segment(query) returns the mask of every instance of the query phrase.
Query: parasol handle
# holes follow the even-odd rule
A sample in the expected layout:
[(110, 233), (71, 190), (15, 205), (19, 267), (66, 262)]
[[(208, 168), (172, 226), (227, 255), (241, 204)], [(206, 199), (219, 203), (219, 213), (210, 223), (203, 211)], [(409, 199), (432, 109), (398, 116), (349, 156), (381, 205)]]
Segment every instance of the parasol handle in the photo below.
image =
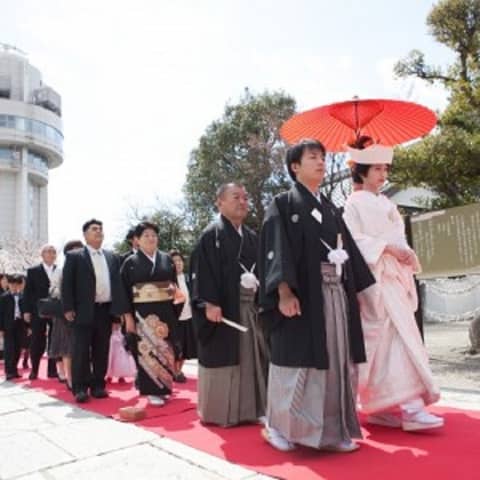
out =
[(360, 136), (359, 117), (358, 112), (358, 108), (359, 100), (358, 96), (355, 96), (354, 99), (354, 106), (355, 126), (355, 139), (358, 140)]

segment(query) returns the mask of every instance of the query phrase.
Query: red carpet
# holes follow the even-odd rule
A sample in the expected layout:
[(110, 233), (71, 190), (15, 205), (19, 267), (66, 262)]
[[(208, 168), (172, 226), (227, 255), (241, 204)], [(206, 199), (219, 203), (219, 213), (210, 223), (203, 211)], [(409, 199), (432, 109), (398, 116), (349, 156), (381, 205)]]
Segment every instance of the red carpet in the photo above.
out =
[[(147, 407), (147, 418), (136, 425), (181, 442), (229, 461), (280, 479), (336, 479), (375, 480), (379, 479), (468, 480), (480, 479), (480, 412), (434, 407), (433, 412), (444, 415), (446, 423), (445, 428), (428, 433), (406, 433), (399, 430), (364, 425), (364, 438), (360, 451), (349, 454), (338, 454), (317, 452), (311, 449), (300, 448), (293, 452), (284, 453), (274, 450), (260, 437), (260, 426), (252, 425), (226, 429), (201, 425), (196, 414), (196, 379), (189, 379), (186, 384), (176, 386), (176, 390), (170, 402), (163, 408)], [(108, 385), (111, 397), (104, 400), (92, 400), (81, 408), (115, 418), (118, 408), (129, 405), (146, 405), (146, 400), (138, 397), (131, 383), (125, 385), (113, 384)], [(47, 394), (73, 404), (73, 396), (56, 380), (37, 380), (32, 382), (20, 379), (17, 383), (39, 389)]]

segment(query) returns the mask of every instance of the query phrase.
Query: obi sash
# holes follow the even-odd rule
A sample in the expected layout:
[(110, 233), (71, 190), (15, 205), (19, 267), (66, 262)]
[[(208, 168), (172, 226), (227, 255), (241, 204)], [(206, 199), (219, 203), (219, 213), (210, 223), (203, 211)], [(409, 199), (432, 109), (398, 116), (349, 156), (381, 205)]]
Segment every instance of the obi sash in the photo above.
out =
[(138, 283), (132, 286), (133, 299), (133, 303), (141, 303), (160, 302), (169, 301), (174, 299), (175, 288), (171, 282), (166, 281), (162, 282), (150, 282)]

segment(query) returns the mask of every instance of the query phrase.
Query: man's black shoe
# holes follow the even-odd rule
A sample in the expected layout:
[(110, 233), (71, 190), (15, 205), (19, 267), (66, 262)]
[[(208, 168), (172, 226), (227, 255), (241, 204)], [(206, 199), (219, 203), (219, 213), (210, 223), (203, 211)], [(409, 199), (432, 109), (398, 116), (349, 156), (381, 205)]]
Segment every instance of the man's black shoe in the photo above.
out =
[(75, 394), (75, 399), (77, 403), (85, 403), (88, 401), (89, 397), (88, 393), (84, 391), (79, 391), (79, 392)]
[(49, 372), (47, 375), (48, 378), (58, 378), (58, 373), (56, 372)]
[(97, 388), (99, 389), (95, 389), (91, 390), (91, 396), (98, 399), (106, 398), (110, 395), (108, 393), (105, 389)]
[(37, 379), (38, 375), (38, 374), (32, 371), (29, 376), (29, 378), (28, 376), (29, 380), (33, 380)]
[(19, 378), (18, 374), (7, 374), (6, 376), (6, 380), (12, 380), (16, 378)]

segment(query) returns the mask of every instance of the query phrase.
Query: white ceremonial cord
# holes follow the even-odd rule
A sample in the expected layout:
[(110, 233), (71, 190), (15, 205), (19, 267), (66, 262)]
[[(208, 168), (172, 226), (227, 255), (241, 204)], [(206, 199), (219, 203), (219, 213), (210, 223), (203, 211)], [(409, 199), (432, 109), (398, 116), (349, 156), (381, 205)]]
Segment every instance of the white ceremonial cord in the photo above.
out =
[(340, 277), (342, 273), (342, 266), (349, 257), (348, 254), (342, 247), (343, 242), (340, 233), (337, 238), (337, 248), (333, 249), (329, 244), (322, 239), (320, 239), (323, 244), (329, 251), (329, 253), (327, 257), (330, 263), (334, 264), (336, 268), (336, 274)]
[(255, 268), (256, 264), (255, 262), (249, 271), (239, 260), (239, 264), (244, 271), (244, 274), (248, 274), (249, 278), (254, 278), (256, 285), (258, 286), (260, 285), (259, 281), (253, 272)]

